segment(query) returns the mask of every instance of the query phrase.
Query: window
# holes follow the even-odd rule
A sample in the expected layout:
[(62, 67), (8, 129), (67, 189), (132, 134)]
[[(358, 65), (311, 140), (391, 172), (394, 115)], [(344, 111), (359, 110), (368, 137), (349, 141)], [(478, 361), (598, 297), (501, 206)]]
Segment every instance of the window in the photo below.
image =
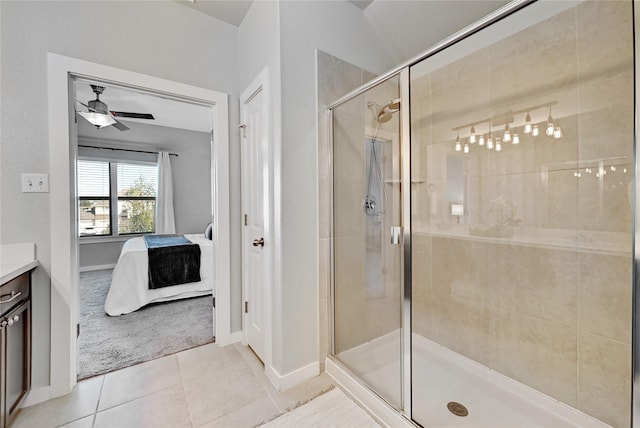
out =
[(80, 236), (99, 236), (111, 234), (110, 193), (110, 174), (108, 162), (78, 160), (77, 167), (78, 190), (79, 200), (79, 230)]
[(155, 229), (155, 213), (157, 189), (157, 166), (139, 163), (113, 162), (89, 160), (78, 160), (77, 169), (79, 204), (79, 236), (113, 236), (130, 234), (153, 233)]
[(117, 163), (117, 195), (118, 217), (118, 234), (143, 233), (152, 233), (155, 229), (155, 212), (157, 188), (157, 166)]

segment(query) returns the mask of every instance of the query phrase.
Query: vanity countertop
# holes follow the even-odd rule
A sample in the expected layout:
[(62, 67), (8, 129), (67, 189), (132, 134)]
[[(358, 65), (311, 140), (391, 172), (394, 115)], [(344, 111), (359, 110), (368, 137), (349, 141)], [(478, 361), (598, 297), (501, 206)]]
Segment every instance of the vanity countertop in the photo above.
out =
[(35, 243), (25, 243), (23, 244), (9, 244), (0, 246), (0, 285), (8, 282), (22, 274), (38, 266), (38, 262), (35, 258)]

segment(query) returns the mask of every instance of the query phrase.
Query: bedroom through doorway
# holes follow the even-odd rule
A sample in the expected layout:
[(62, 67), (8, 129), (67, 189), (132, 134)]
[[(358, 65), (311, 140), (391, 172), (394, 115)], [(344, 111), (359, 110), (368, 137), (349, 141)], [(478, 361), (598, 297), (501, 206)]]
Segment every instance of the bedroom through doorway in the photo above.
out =
[[(75, 144), (78, 276), (78, 348), (77, 380), (85, 379), (215, 341), (215, 300), (211, 227), (214, 204), (212, 164), (212, 106), (85, 78), (74, 78), (73, 83), (75, 122), (71, 134)], [(147, 240), (161, 234), (165, 240), (155, 249)], [(185, 265), (191, 270), (185, 277)], [(173, 271), (166, 267), (175, 264)]]

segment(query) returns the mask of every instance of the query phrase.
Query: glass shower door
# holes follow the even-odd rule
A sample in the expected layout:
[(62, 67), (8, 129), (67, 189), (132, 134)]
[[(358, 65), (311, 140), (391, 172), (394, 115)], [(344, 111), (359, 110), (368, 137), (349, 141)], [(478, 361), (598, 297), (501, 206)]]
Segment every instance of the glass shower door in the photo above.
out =
[(528, 426), (600, 426), (593, 418), (615, 427), (630, 426), (631, 402), (632, 191), (634, 168), (634, 98), (633, 15), (631, 2), (587, 1), (583, 2), (537, 2), (441, 52), (411, 67), (412, 180), (418, 183), (412, 195), (412, 351), (413, 419), (424, 426)]
[(401, 409), (401, 310), (402, 258), (400, 230), (401, 222), (399, 79), (395, 76), (368, 91), (336, 107), (333, 111), (333, 197), (334, 355), (373, 390), (395, 408)]

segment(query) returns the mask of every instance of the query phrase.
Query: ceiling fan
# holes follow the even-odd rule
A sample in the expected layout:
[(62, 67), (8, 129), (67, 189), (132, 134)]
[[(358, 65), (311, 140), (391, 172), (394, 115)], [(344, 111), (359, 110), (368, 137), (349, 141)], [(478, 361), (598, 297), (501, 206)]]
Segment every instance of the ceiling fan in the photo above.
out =
[(76, 101), (81, 105), (87, 108), (88, 112), (80, 111), (76, 112), (90, 123), (98, 128), (102, 128), (111, 125), (122, 132), (131, 129), (116, 118), (146, 119), (155, 120), (154, 115), (147, 113), (138, 113), (115, 111), (108, 110), (108, 106), (104, 102), (100, 101), (99, 97), (105, 89), (105, 87), (91, 84), (91, 87), (96, 96), (96, 100), (91, 100), (86, 104)]

